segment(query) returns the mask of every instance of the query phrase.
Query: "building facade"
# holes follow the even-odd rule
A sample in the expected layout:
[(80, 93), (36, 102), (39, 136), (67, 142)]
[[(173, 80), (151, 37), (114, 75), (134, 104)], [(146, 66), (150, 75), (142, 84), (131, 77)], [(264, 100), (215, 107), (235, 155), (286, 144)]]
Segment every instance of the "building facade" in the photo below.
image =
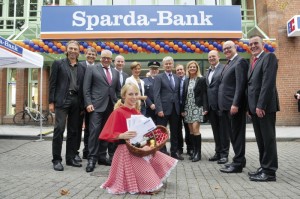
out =
[[(150, 5), (213, 5), (217, 6), (226, 5), (226, 6), (237, 5), (241, 5), (242, 17), (241, 21), (242, 25), (243, 38), (235, 41), (241, 49), (239, 54), (248, 59), (252, 56), (247, 49), (247, 39), (252, 34), (261, 34), (267, 41), (271, 51), (274, 51), (279, 60), (279, 65), (277, 81), (281, 110), (278, 114), (277, 125), (300, 125), (299, 113), (297, 111), (297, 103), (293, 96), (296, 91), (300, 89), (300, 69), (296, 66), (300, 59), (297, 55), (300, 45), (298, 37), (287, 37), (286, 22), (293, 16), (298, 14), (300, 6), (300, 2), (296, 0), (285, 1), (271, 0), (256, 1), (254, 0), (212, 0), (92, 0), (88, 1), (78, 0), (0, 0), (0, 24), (1, 36), (23, 46), (24, 47), (33, 51), (37, 51), (44, 56), (43, 78), (43, 82), (40, 81), (40, 69), (12, 69), (0, 68), (0, 84), (1, 88), (0, 97), (0, 124), (5, 124), (12, 123), (13, 114), (23, 109), (25, 103), (32, 107), (37, 105), (42, 96), (43, 105), (43, 109), (48, 109), (48, 81), (50, 73), (50, 68), (53, 61), (65, 57), (62, 52), (56, 51), (55, 47), (61, 47), (66, 42), (61, 40), (49, 41), (40, 40), (41, 20), (41, 6), (52, 6), (79, 5), (105, 5), (109, 6), (128, 5), (144, 5), (146, 9)], [(169, 55), (175, 58), (176, 63), (186, 64), (189, 60), (196, 60), (201, 66), (202, 74), (209, 67), (206, 50), (217, 49), (217, 44), (220, 44), (227, 39), (213, 38), (208, 39), (199, 39), (196, 41), (206, 48), (198, 51), (196, 50), (199, 49), (193, 41), (188, 39), (166, 39), (162, 40), (150, 39), (135, 40), (118, 39), (102, 40), (96, 39), (82, 40), (82, 50), (88, 46), (99, 47), (99, 54), (102, 48), (109, 47), (124, 56), (126, 60), (125, 70), (130, 74), (129, 64), (133, 61), (138, 61), (142, 63), (143, 67), (143, 75), (148, 71), (147, 67), (147, 62), (153, 60), (161, 61), (163, 57)], [(178, 43), (175, 42), (181, 42), (187, 45), (188, 50), (176, 54), (164, 49), (165, 45), (172, 47)], [(137, 41), (145, 42), (157, 49), (152, 52), (139, 47), (134, 48)], [(133, 48), (132, 52), (126, 51), (122, 52), (119, 48), (125, 42)], [(43, 94), (40, 96), (39, 89), (39, 83), (42, 83)], [(220, 51), (222, 61), (226, 60)], [(80, 59), (84, 60), (84, 55), (80, 54)], [(194, 53), (187, 53), (190, 49)]]

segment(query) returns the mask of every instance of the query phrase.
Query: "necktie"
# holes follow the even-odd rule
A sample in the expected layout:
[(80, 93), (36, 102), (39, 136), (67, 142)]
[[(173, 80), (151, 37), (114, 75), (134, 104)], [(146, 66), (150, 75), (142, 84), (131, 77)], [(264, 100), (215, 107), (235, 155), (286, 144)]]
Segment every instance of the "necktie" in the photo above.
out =
[(228, 60), (226, 65), (224, 67), (222, 73), (222, 77), (224, 73), (227, 69), (231, 60)]
[(252, 72), (255, 66), (255, 64), (258, 59), (259, 58), (255, 57), (251, 66), (251, 70)]
[(171, 72), (169, 75), (169, 79), (171, 87), (174, 91), (175, 87), (175, 86), (172, 76)]
[(106, 71), (106, 75), (108, 83), (111, 84), (112, 80), (110, 73), (108, 68), (104, 67), (103, 67)]

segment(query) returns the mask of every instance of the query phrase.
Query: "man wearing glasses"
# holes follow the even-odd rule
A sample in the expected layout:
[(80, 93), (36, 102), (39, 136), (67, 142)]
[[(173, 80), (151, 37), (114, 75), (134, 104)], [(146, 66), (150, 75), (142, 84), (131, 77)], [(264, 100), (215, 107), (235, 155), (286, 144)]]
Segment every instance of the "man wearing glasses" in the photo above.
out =
[(223, 45), (223, 52), (227, 60), (227, 64), (225, 65), (221, 74), (221, 78), (218, 93), (218, 104), (221, 115), (221, 123), (223, 134), (229, 135), (233, 148), (235, 155), (233, 158), (233, 162), (229, 164), (225, 164), (225, 167), (221, 168), (220, 171), (226, 173), (241, 173), (246, 164), (245, 153), (245, 142), (246, 120), (246, 97), (247, 77), (248, 65), (247, 61), (238, 55), (235, 45), (233, 41), (226, 41)]
[[(89, 67), (86, 70), (83, 87), (85, 106), (90, 118), (89, 125), (89, 134), (88, 149), (89, 147), (88, 163), (86, 168), (86, 172), (91, 172), (94, 170), (96, 162), (98, 161), (98, 164), (106, 165), (110, 165), (114, 149), (113, 145), (111, 145), (104, 141), (99, 141), (98, 138), (101, 131), (110, 114), (113, 110), (114, 105), (117, 101), (120, 96), (120, 81), (119, 72), (111, 68), (110, 65), (112, 61), (112, 52), (108, 50), (102, 50), (100, 58), (100, 64), (95, 66)], [(110, 157), (108, 160), (106, 153), (108, 147)]]

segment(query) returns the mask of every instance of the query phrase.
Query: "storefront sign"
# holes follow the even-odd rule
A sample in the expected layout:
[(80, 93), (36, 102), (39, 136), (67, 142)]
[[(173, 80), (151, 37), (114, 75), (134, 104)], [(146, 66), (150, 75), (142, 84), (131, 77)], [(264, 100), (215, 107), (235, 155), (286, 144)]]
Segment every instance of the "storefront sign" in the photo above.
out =
[(41, 29), (41, 38), (44, 39), (105, 39), (128, 38), (242, 38), (241, 19), (241, 13), (240, 6), (42, 6)]
[(0, 38), (0, 48), (2, 48), (8, 51), (10, 51), (10, 52), (20, 56), (22, 56), (23, 52), (23, 48), (22, 48), (18, 46), (13, 43), (12, 43), (5, 39), (1, 37)]
[(287, 31), (288, 37), (291, 37), (300, 36), (300, 27), (299, 29), (300, 21), (300, 15), (296, 15), (292, 17), (287, 23)]

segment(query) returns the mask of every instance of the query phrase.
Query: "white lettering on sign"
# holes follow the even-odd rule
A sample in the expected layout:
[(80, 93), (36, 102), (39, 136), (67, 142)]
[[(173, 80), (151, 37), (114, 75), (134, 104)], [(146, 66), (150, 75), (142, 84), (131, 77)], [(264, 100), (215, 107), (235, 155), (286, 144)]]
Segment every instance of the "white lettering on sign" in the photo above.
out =
[(190, 15), (182, 15), (178, 14), (174, 15), (171, 11), (157, 11), (157, 18), (152, 18), (148, 19), (147, 15), (136, 15), (135, 11), (129, 11), (129, 13), (125, 15), (89, 15), (84, 11), (77, 11), (73, 13), (73, 17), (72, 26), (77, 27), (86, 27), (85, 30), (94, 30), (94, 27), (99, 26), (120, 26), (122, 25), (130, 27), (131, 26), (148, 26), (153, 23), (158, 26), (166, 26), (170, 25), (179, 26), (213, 26), (211, 19), (214, 15), (206, 15), (204, 11), (199, 11), (197, 15), (196, 14)]

